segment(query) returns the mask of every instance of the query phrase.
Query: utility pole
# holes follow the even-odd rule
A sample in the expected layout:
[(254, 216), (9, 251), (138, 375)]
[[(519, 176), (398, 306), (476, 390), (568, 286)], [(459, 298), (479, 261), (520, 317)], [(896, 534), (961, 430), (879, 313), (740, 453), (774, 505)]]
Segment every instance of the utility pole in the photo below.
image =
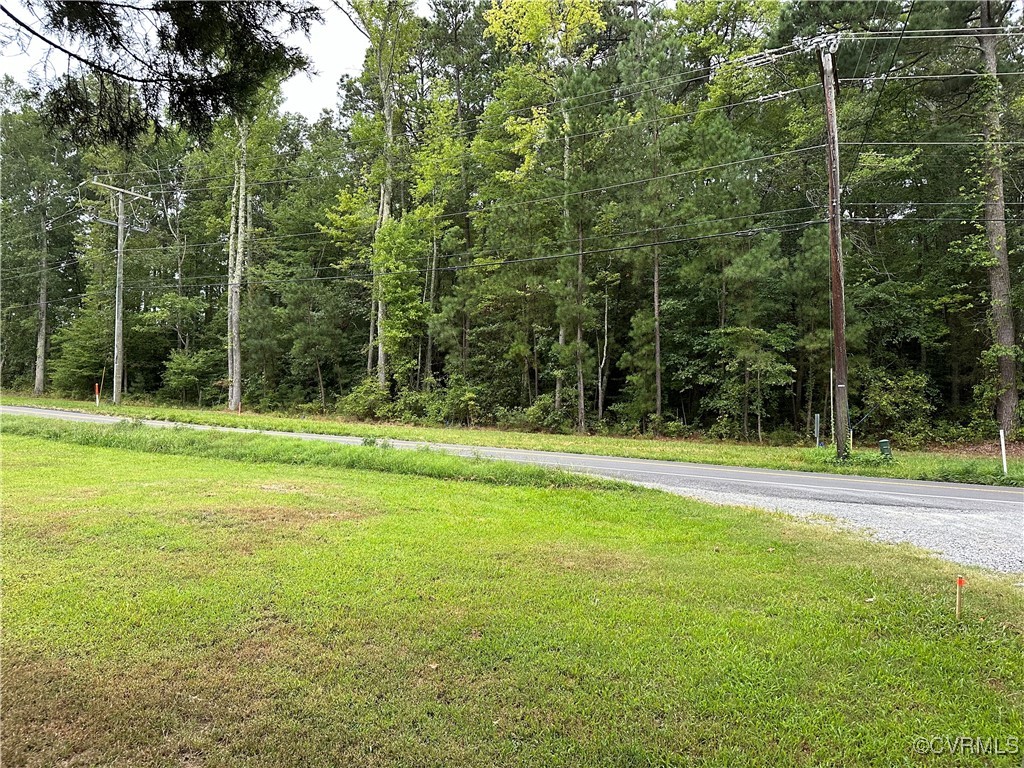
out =
[[(115, 290), (115, 314), (113, 376), (113, 403), (117, 405), (121, 404), (124, 375), (123, 301), (124, 275), (124, 250), (126, 238), (126, 226), (124, 210), (124, 196), (128, 195), (137, 198), (151, 201), (152, 197), (102, 183), (94, 178), (90, 183), (94, 186), (115, 192), (117, 197), (117, 222), (101, 219), (96, 219), (102, 223), (117, 227), (116, 283)], [(147, 229), (132, 227), (136, 231), (143, 232)]]
[(826, 130), (826, 160), (828, 168), (829, 202), (828, 209), (831, 292), (831, 319), (833, 335), (834, 378), (833, 387), (834, 403), (833, 416), (834, 431), (838, 459), (846, 459), (849, 454), (849, 412), (847, 378), (848, 373), (845, 328), (845, 296), (841, 233), (841, 216), (839, 162), (839, 146), (836, 104), (836, 78), (834, 68), (834, 54), (839, 42), (833, 38), (825, 40), (819, 49), (824, 99)]

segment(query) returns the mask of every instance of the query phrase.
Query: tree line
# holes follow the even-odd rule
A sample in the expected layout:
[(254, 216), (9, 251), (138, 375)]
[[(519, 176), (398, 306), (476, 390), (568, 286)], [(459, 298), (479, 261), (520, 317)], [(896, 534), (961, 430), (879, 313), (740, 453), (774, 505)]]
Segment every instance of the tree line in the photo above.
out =
[(831, 351), (827, 194), (821, 79), (814, 47), (823, 35), (836, 34), (851, 410), (857, 432), (904, 440), (977, 438), (1018, 427), (1019, 331), (1024, 300), (1019, 215), (1024, 197), (1020, 32), (1006, 2), (803, 2), (694, 0), (673, 5), (585, 0), (433, 0), (424, 19), (407, 0), (353, 0), (340, 5), (369, 45), (362, 73), (338, 84), (337, 106), (313, 121), (283, 110), (273, 76), (246, 106), (234, 105), (206, 131), (178, 122), (141, 121), (129, 140), (68, 128), (56, 92), (3, 84), (2, 230), (0, 383), (5, 387), (87, 396), (97, 382), (111, 390), (116, 239), (110, 192), (82, 182), (95, 178), (151, 197), (126, 203), (131, 227), (124, 249), (126, 393), (206, 406), (339, 411), (347, 416), (557, 430), (692, 433), (782, 442), (808, 438), (817, 413), (829, 415)]

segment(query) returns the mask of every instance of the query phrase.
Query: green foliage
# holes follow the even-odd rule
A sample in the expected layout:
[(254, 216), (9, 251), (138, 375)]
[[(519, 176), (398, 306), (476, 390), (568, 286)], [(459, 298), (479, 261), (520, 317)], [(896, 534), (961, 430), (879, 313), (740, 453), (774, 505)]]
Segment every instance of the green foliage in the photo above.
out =
[(339, 414), (346, 418), (364, 421), (386, 417), (390, 406), (389, 394), (385, 388), (381, 387), (376, 378), (368, 377), (361, 382), (347, 394), (338, 400), (336, 409)]
[(85, 308), (73, 322), (62, 328), (55, 334), (54, 345), (57, 351), (51, 367), (53, 387), (59, 392), (80, 397), (92, 391), (95, 384), (102, 382), (105, 391), (112, 387), (111, 378), (113, 359), (112, 341), (113, 337), (113, 314), (109, 307), (91, 306)]
[(497, 425), (503, 428), (529, 432), (567, 433), (570, 429), (572, 420), (568, 408), (564, 405), (560, 408), (555, 408), (553, 394), (542, 394), (529, 407), (502, 410), (498, 412)]
[(752, 421), (756, 422), (756, 433), (759, 440), (763, 439), (762, 420), (768, 413), (770, 404), (778, 390), (791, 384), (794, 367), (786, 361), (783, 354), (792, 344), (790, 330), (784, 328), (774, 333), (747, 327), (728, 327), (712, 333), (712, 342), (718, 349), (724, 375), (720, 374), (716, 377), (719, 386), (704, 402), (704, 407), (718, 416), (711, 434), (749, 439), (751, 435)]
[(180, 398), (182, 402), (196, 402), (199, 406), (221, 399), (222, 390), (213, 384), (219, 376), (222, 356), (218, 350), (173, 350), (168, 358), (164, 374), (164, 388), (169, 396)]
[(897, 375), (879, 371), (868, 374), (864, 394), (864, 414), (859, 421), (863, 422), (864, 433), (890, 438), (898, 445), (909, 447), (917, 446), (930, 435), (929, 429), (930, 417), (935, 408), (932, 402), (932, 385), (927, 376), (919, 372), (907, 372)]
[[(980, 77), (976, 50), (910, 31), (974, 25), (964, 4), (828, 3), (702, 0), (671, 5), (600, 4), (587, 0), (437, 0), (423, 19), (410, 1), (353, 0), (339, 3), (369, 42), (361, 74), (341, 80), (336, 109), (313, 122), (282, 111), (281, 93), (267, 85), (244, 104), (250, 127), (246, 165), (251, 213), (241, 311), (242, 376), (245, 408), (321, 414), (336, 407), (351, 418), (623, 434), (702, 434), (770, 443), (807, 442), (815, 414), (827, 414), (832, 348), (822, 111), (817, 58), (800, 51), (758, 60), (764, 48), (833, 28), (852, 31), (838, 55), (847, 330), (851, 407), (859, 434), (884, 433), (901, 443), (990, 437), (1000, 385), (996, 362), (1022, 345), (993, 345), (990, 273), (994, 261), (983, 219), (993, 145), (979, 141), (979, 113), (1001, 104), (1004, 195), (1010, 213), (1024, 204), (1017, 180), (1024, 156), (1011, 150), (1024, 136), (1024, 79)], [(117, 144), (80, 146), (45, 129), (44, 102), (4, 82), (0, 385), (26, 387), (34, 383), (36, 336), (47, 319), (43, 351), (54, 386), (84, 395), (110, 366), (114, 236), (110, 196), (81, 181), (94, 176), (155, 193), (129, 205), (130, 231), (125, 258), (128, 385), (132, 395), (219, 402), (227, 372), (226, 261), (233, 185), (239, 174), (238, 127), (232, 115), (217, 121), (203, 143), (188, 128), (145, 125), (146, 107), (130, 90), (119, 93), (125, 128), (139, 128), (130, 154)], [(1024, 310), (1020, 217), (1007, 216), (1013, 318)], [(1020, 54), (1001, 46), (1000, 72), (1018, 71)], [(36, 306), (43, 289), (51, 297), (45, 315)], [(914, 393), (897, 402), (890, 390)]]

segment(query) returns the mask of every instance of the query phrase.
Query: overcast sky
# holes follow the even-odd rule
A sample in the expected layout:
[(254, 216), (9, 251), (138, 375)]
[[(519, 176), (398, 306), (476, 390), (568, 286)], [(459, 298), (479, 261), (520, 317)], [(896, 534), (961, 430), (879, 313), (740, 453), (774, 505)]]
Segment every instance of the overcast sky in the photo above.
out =
[[(314, 28), (308, 41), (303, 35), (294, 35), (288, 42), (307, 52), (315, 71), (296, 75), (284, 84), (285, 109), (301, 113), (311, 119), (317, 118), (323, 109), (331, 109), (336, 106), (337, 84), (342, 74), (357, 74), (362, 65), (366, 42), (344, 15), (329, 3), (321, 3), (325, 22)], [(15, 45), (5, 45), (0, 62), (0, 69), (23, 84), (28, 84), (30, 72), (41, 73), (47, 47), (35, 40), (24, 53)], [(19, 0), (5, 0), (5, 4), (14, 13), (37, 28), (42, 29), (41, 25)], [(49, 59), (49, 69), (66, 67), (67, 56), (54, 52)], [(426, 5), (425, 0), (418, 0), (417, 5), (422, 13)], [(10, 25), (0, 22), (6, 31)]]

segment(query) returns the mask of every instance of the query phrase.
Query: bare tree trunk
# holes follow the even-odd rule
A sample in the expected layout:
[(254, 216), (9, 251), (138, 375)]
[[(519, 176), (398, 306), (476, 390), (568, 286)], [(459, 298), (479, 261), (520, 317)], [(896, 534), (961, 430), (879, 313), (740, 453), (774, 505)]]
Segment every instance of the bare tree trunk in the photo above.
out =
[(559, 326), (558, 349), (558, 353), (556, 356), (556, 375), (554, 399), (554, 407), (556, 411), (561, 408), (562, 400), (562, 389), (563, 381), (561, 369), (561, 352), (564, 347), (565, 339), (565, 326), (561, 322)]
[(319, 357), (315, 357), (318, 386), (322, 408), (326, 408), (326, 394)]
[(805, 434), (812, 434), (812, 419), (814, 396), (814, 383), (815, 379), (813, 369), (809, 364), (808, 369), (807, 399), (806, 403)]
[(228, 378), (228, 409), (231, 410), (234, 396), (233, 388), (234, 376), (234, 349), (235, 327), (234, 300), (231, 285), (234, 273), (237, 248), (238, 191), (238, 158), (236, 157), (234, 163), (233, 183), (230, 214), (228, 248), (227, 283), (228, 310), (227, 319), (227, 356)]
[(983, 135), (985, 143), (987, 167), (987, 182), (984, 211), (986, 232), (991, 257), (989, 272), (994, 339), (997, 349), (998, 381), (998, 396), (996, 404), (996, 417), (1000, 428), (1010, 433), (1018, 426), (1017, 410), (1019, 398), (1013, 349), (1016, 342), (1011, 297), (1011, 283), (1006, 232), (1002, 150), (1000, 145), (1001, 133), (1001, 88), (997, 76), (998, 67), (997, 48), (999, 30), (992, 16), (992, 0), (980, 0), (981, 32), (978, 37), (981, 47), (987, 87), (992, 88), (984, 115)]
[[(439, 254), (436, 230), (432, 238), (432, 256), (429, 274), (429, 293), (428, 297), (429, 314), (432, 319), (435, 309), (437, 282), (437, 273)], [(432, 360), (433, 346), (432, 331), (429, 318), (428, 320), (425, 359), (424, 367), (426, 378), (432, 379)]]
[(758, 439), (759, 443), (763, 442), (762, 427), (762, 414), (761, 375), (759, 370), (756, 376), (756, 384), (757, 406), (756, 419)]
[(534, 332), (533, 339), (533, 370), (534, 374), (533, 381), (533, 390), (530, 405), (540, 396), (540, 381), (539, 383), (540, 374), (539, 353), (537, 343), (536, 332)]
[(234, 245), (233, 271), (229, 280), (229, 354), (230, 358), (229, 409), (233, 411), (240, 409), (242, 395), (241, 376), (240, 321), (241, 287), (246, 263), (247, 234), (249, 225), (249, 204), (247, 186), (247, 149), (249, 129), (248, 119), (236, 121), (239, 133), (239, 155), (237, 185), (237, 195), (236, 230)]
[(656, 416), (659, 420), (662, 416), (662, 370), (661, 347), (660, 298), (660, 252), (658, 246), (654, 246), (654, 264), (653, 275), (654, 279), (653, 300), (654, 324), (655, 381), (656, 397)]
[(745, 367), (744, 374), (744, 383), (742, 413), (742, 423), (743, 435), (745, 440), (749, 440), (749, 382), (750, 378), (749, 373), (749, 367)]
[(37, 338), (36, 343), (35, 376), (33, 392), (36, 396), (42, 394), (45, 388), (45, 377), (47, 337), (48, 292), (48, 271), (46, 219), (45, 210), (41, 214), (40, 270), (39, 285)]
[(367, 354), (367, 366), (366, 371), (368, 377), (372, 375), (373, 370), (375, 343), (376, 313), (376, 300), (374, 296), (374, 288), (371, 287), (371, 299), (369, 317), (369, 338)]
[[(569, 191), (570, 165), (571, 160), (570, 123), (568, 111), (563, 103), (562, 111), (563, 123), (563, 225), (567, 238), (570, 232)], [(562, 397), (563, 377), (562, 368), (565, 340), (565, 323), (560, 321), (559, 326), (558, 352), (557, 356), (555, 397), (554, 406), (556, 410), (560, 410), (562, 403)]]
[(577, 269), (576, 302), (577, 313), (576, 324), (576, 347), (575, 354), (577, 381), (577, 414), (578, 430), (581, 434), (586, 432), (585, 393), (585, 387), (583, 361), (583, 308), (584, 274), (583, 233), (582, 223), (577, 221), (578, 252)]
[[(186, 256), (187, 238), (181, 240), (181, 249), (178, 254), (177, 259), (176, 283), (177, 289), (178, 296), (184, 296), (183, 278), (184, 270), (184, 264)], [(179, 316), (175, 324), (175, 329), (178, 339), (179, 349), (188, 351), (190, 343), (190, 338), (182, 324)]]
[(609, 298), (607, 286), (606, 285), (604, 299), (603, 332), (602, 350), (599, 363), (597, 381), (598, 390), (597, 407), (597, 416), (598, 420), (603, 419), (606, 388), (609, 328), (608, 322), (609, 318)]
[(387, 353), (385, 349), (384, 340), (382, 329), (385, 318), (385, 305), (384, 301), (379, 299), (377, 303), (377, 320), (378, 332), (377, 365), (378, 383), (381, 388), (387, 387)]
[[(387, 386), (387, 352), (385, 348), (383, 329), (386, 316), (386, 303), (384, 298), (381, 294), (381, 283), (379, 275), (374, 274), (374, 283), (377, 289), (377, 367), (378, 385), (383, 388)], [(389, 160), (385, 179), (381, 182), (378, 222), (378, 229), (390, 221), (393, 189)], [(390, 152), (392, 132), (388, 115), (391, 111), (386, 109), (386, 133), (388, 137), (388, 152)]]

